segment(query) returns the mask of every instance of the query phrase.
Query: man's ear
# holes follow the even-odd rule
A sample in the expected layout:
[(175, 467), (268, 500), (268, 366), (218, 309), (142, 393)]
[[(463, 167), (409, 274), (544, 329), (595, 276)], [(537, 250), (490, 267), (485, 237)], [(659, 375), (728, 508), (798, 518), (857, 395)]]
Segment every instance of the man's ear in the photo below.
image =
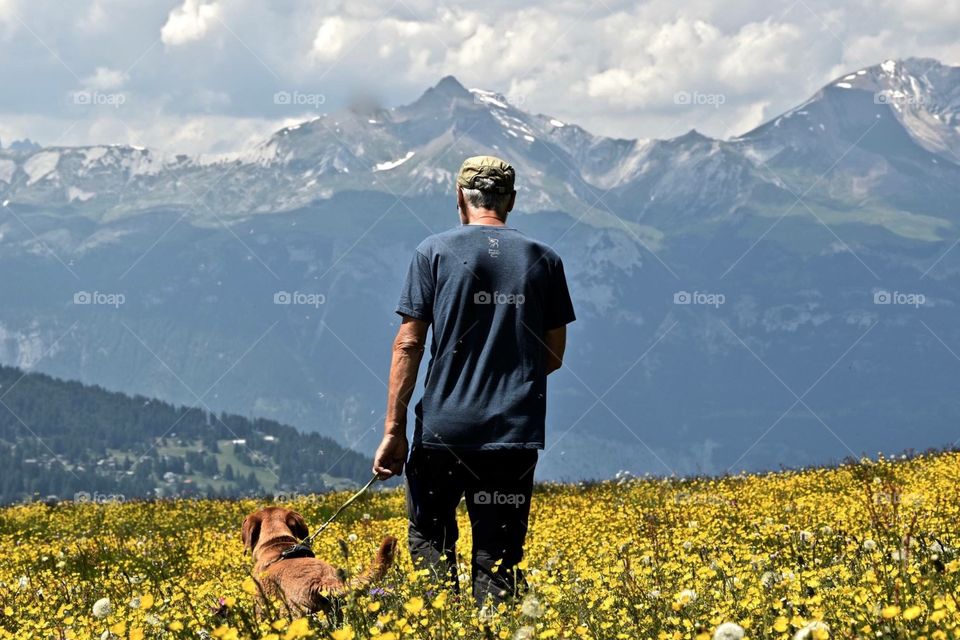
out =
[(505, 210), (505, 213), (509, 213), (513, 209), (517, 193), (514, 189), (511, 194), (510, 198)]
[(259, 514), (251, 514), (244, 519), (242, 526), (241, 536), (246, 551), (252, 552), (258, 541), (261, 527), (261, 519)]
[(286, 523), (292, 534), (300, 540), (304, 539), (309, 535), (309, 531), (304, 519), (299, 513), (291, 511), (287, 516)]

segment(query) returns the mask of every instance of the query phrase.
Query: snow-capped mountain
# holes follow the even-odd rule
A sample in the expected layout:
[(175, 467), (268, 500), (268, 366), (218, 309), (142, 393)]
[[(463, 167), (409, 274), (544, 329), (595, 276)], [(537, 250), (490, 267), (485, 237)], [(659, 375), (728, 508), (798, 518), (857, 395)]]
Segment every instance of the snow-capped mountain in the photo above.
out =
[[(394, 299), (413, 248), (424, 235), (455, 225), (453, 174), (465, 156), (489, 152), (511, 160), (518, 172), (517, 227), (556, 246), (564, 258), (579, 317), (571, 330), (568, 369), (551, 378), (550, 436), (555, 449), (543, 458), (543, 477), (594, 477), (615, 469), (682, 473), (809, 463), (871, 451), (950, 444), (960, 411), (951, 382), (960, 371), (956, 302), (960, 294), (960, 162), (960, 70), (928, 59), (888, 61), (840, 76), (801, 105), (732, 140), (713, 139), (694, 131), (665, 141), (597, 137), (575, 124), (527, 111), (493, 91), (467, 88), (448, 76), (407, 106), (338, 111), (278, 131), (251, 150), (226, 156), (191, 157), (126, 146), (0, 149), (0, 345), (0, 362), (188, 404), (268, 417), (327, 434), (360, 449), (372, 446), (381, 417)], [(99, 306), (97, 294), (123, 294), (121, 304)]]

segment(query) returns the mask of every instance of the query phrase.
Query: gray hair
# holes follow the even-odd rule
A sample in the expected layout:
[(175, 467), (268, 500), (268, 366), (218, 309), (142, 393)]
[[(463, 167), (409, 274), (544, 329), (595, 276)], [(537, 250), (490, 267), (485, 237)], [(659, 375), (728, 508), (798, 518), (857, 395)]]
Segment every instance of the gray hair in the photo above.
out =
[(500, 194), (494, 190), (496, 183), (492, 180), (488, 178), (476, 177), (473, 182), (479, 187), (474, 189), (461, 188), (465, 199), (472, 207), (494, 210), (500, 216), (506, 215), (511, 193)]

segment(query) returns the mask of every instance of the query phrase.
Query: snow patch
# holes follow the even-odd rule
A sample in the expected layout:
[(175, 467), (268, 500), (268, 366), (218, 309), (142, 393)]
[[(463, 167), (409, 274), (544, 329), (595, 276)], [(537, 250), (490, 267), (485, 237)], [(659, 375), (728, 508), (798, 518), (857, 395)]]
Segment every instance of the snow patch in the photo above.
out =
[(14, 161), (7, 159), (0, 159), (0, 181), (10, 184), (14, 173), (16, 169), (16, 164)]
[(87, 192), (75, 186), (70, 186), (67, 191), (68, 202), (72, 202), (77, 201), (84, 202), (94, 197), (97, 194), (93, 192)]
[(834, 85), (840, 88), (848, 89), (852, 88), (852, 84), (845, 82), (839, 82)]
[(896, 72), (896, 61), (890, 59), (885, 61), (880, 65), (882, 70), (886, 73), (892, 75)]
[(83, 150), (84, 158), (83, 167), (88, 168), (101, 159), (107, 153), (108, 149), (102, 146), (95, 147), (91, 147)]
[(523, 137), (526, 141), (530, 142), (534, 142), (535, 140), (536, 139), (532, 136), (528, 135), (525, 134)]
[(374, 172), (390, 170), (401, 165), (414, 156), (415, 152), (410, 151), (403, 157), (396, 160), (379, 163), (375, 164)]
[(46, 176), (55, 170), (60, 158), (60, 153), (53, 151), (43, 151), (32, 156), (24, 163), (23, 167), (28, 176), (28, 185), (33, 184)]
[(551, 119), (549, 123), (555, 127), (561, 128), (560, 127), (565, 127), (565, 123), (562, 122), (556, 119)]

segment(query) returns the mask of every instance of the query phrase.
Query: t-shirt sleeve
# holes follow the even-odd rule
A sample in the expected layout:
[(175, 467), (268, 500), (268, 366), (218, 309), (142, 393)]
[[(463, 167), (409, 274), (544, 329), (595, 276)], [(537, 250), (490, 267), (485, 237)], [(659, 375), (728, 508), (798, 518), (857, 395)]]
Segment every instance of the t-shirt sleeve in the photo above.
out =
[(544, 326), (547, 331), (558, 328), (572, 322), (576, 319), (571, 298), (569, 292), (562, 262), (558, 256), (551, 270), (549, 289), (547, 293), (544, 317)]
[(402, 288), (399, 302), (396, 309), (396, 313), (429, 322), (432, 320), (435, 288), (430, 260), (417, 249), (411, 262)]

